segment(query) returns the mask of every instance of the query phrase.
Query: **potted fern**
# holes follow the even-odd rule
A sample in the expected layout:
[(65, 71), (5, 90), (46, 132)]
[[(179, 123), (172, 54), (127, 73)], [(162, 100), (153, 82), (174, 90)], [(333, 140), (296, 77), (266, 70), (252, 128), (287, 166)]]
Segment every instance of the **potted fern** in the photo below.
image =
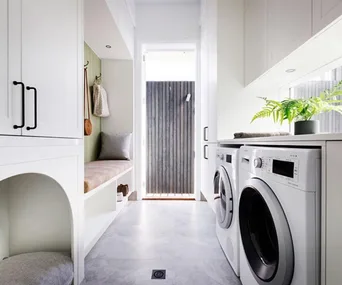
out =
[(308, 134), (314, 134), (319, 132), (319, 121), (315, 120), (312, 120), (312, 117), (321, 113), (335, 111), (342, 114), (342, 106), (337, 104), (342, 102), (338, 97), (342, 95), (342, 80), (337, 85), (330, 90), (325, 90), (317, 97), (312, 97), (308, 99), (293, 99), (289, 98), (282, 101), (271, 100), (263, 97), (259, 97), (265, 101), (265, 105), (262, 110), (255, 114), (251, 122), (261, 118), (273, 117), (274, 122), (282, 124), (286, 119), (290, 125), (294, 120), (295, 135)]

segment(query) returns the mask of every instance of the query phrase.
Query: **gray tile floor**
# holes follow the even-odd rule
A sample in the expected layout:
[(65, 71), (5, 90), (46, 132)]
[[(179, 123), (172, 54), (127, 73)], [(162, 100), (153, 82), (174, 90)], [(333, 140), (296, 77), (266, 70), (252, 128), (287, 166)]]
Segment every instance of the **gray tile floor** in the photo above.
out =
[[(215, 217), (213, 213), (205, 202), (179, 201), (143, 201), (130, 203), (121, 213), (86, 258), (85, 280), (81, 285), (105, 285), (109, 284), (122, 285), (172, 285), (240, 285), (240, 281), (234, 274), (221, 249), (215, 234)], [(166, 280), (151, 280), (152, 269), (167, 269)]]

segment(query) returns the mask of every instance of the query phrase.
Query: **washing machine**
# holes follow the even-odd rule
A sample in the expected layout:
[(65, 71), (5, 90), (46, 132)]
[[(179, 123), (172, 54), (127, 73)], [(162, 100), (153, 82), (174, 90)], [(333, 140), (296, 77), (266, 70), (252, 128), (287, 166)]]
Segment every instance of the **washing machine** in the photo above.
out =
[(240, 242), (240, 276), (242, 285), (320, 285), (320, 198), (321, 152), (317, 149), (278, 148), (245, 146), (240, 149), (239, 208)]
[(216, 231), (219, 242), (230, 264), (237, 276), (239, 276), (239, 235), (238, 212), (238, 172), (239, 148), (221, 148), (217, 148), (216, 163), (217, 167), (214, 178), (215, 205), (216, 211)]

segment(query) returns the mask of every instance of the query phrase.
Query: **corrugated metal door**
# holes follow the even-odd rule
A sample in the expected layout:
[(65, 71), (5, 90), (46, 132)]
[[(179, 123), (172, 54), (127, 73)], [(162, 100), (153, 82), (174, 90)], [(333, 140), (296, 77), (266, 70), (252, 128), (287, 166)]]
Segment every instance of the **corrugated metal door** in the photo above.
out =
[(147, 82), (147, 96), (146, 100), (147, 108), (147, 193), (190, 194), (194, 194), (194, 119), (195, 97), (195, 82)]

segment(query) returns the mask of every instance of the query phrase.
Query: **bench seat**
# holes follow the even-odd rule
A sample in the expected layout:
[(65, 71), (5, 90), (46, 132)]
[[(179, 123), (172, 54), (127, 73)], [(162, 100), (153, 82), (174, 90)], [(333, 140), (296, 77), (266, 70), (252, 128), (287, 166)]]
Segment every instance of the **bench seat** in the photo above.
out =
[(108, 181), (133, 167), (133, 161), (123, 160), (105, 160), (101, 161), (95, 161), (85, 164), (85, 174), (84, 189), (84, 193), (88, 193), (90, 191), (95, 189), (104, 183)]

